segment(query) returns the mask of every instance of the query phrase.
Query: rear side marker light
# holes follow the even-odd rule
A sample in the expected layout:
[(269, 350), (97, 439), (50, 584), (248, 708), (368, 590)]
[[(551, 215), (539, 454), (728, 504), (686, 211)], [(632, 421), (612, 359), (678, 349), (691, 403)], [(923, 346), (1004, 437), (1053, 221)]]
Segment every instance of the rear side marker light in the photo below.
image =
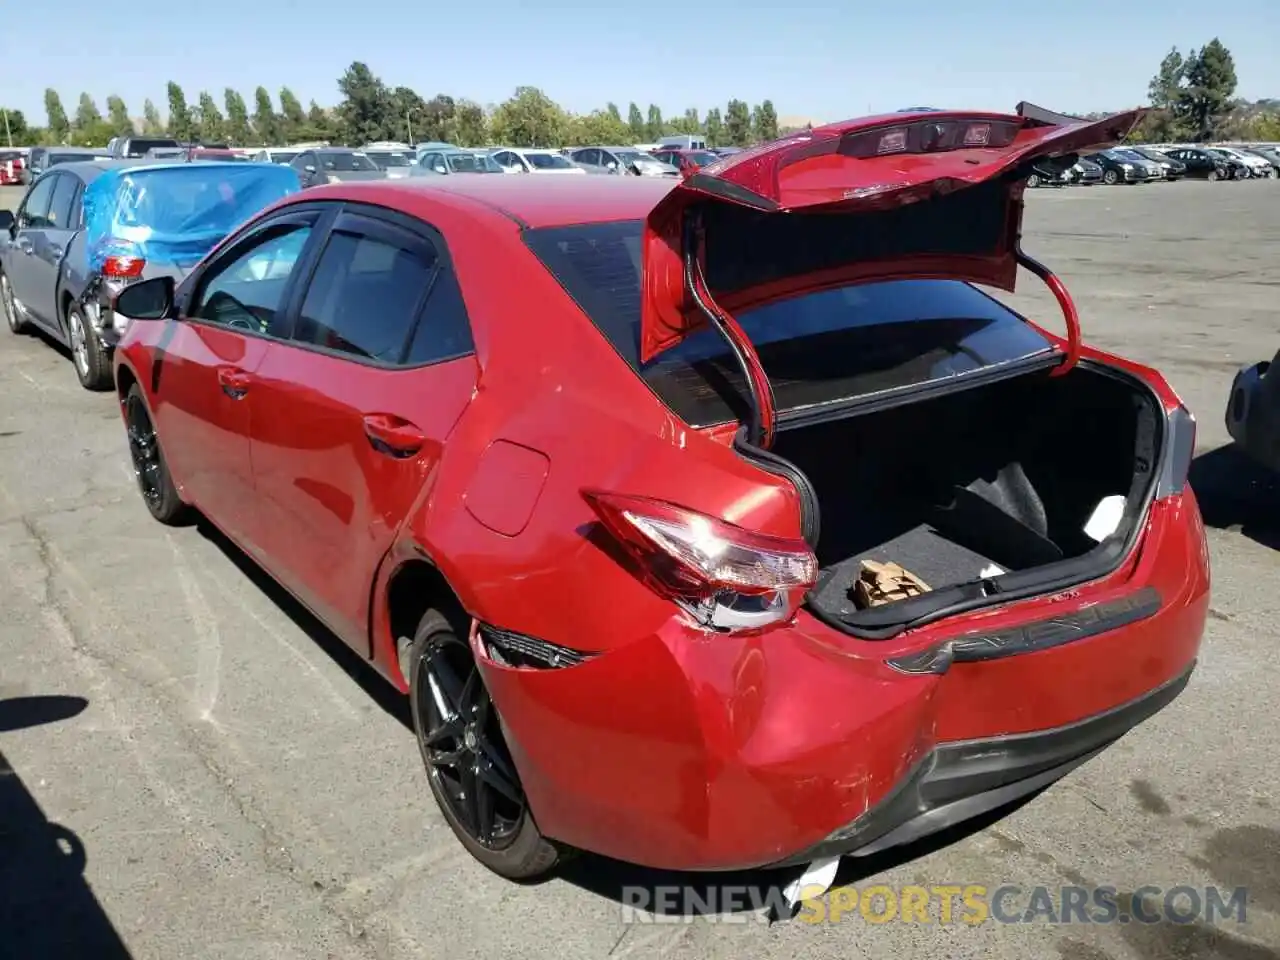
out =
[(608, 531), (636, 563), (646, 583), (660, 595), (677, 603), (704, 626), (725, 631), (758, 630), (790, 619), (817, 578), (818, 562), (805, 541), (762, 534), (666, 501), (590, 490), (582, 494)]
[(975, 124), (969, 126), (966, 130), (963, 137), (963, 144), (966, 146), (985, 146), (989, 143), (991, 129), (990, 124)]

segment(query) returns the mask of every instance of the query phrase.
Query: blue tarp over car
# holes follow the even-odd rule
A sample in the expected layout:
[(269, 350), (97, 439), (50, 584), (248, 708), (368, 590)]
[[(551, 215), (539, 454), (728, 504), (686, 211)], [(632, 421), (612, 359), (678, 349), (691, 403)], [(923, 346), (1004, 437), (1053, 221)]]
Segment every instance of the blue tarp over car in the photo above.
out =
[(301, 189), (295, 170), (275, 163), (193, 162), (176, 164), (150, 164), (106, 171), (87, 187), (84, 200), (86, 250), (91, 271), (97, 272), (107, 256), (137, 256), (151, 263), (188, 269), (198, 263), (213, 246), (239, 225), (269, 205)]

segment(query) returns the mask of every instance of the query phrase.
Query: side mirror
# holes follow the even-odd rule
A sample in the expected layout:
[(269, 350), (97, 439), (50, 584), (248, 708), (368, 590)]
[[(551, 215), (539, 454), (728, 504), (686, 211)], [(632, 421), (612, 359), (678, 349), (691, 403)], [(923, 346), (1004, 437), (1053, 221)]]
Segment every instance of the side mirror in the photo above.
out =
[(312, 174), (316, 173), (316, 166), (308, 164), (304, 167), (305, 173)]
[(112, 311), (128, 318), (142, 320), (159, 320), (168, 318), (173, 308), (175, 289), (174, 277), (164, 276), (146, 280), (130, 285), (115, 297), (112, 303)]
[(618, 169), (618, 164), (614, 161), (609, 161), (606, 166), (608, 170), (615, 173)]
[(14, 216), (11, 210), (0, 210), (0, 231), (12, 232), (16, 223)]
[(447, 174), (448, 171), (444, 165), (435, 165), (433, 168), (434, 172), (438, 174)]

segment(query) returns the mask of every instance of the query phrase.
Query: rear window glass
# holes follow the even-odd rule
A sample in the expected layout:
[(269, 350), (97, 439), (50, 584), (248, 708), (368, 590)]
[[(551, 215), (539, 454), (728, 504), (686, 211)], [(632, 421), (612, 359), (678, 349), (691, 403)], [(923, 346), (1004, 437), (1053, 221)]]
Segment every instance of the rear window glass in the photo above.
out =
[[(735, 313), (735, 317), (755, 345), (773, 386), (778, 410), (788, 410), (952, 377), (1048, 351), (1050, 344), (1020, 316), (978, 288), (959, 281), (911, 280), (852, 285), (793, 297)], [(526, 242), (624, 359), (675, 413), (695, 427), (742, 417), (748, 403), (749, 389), (724, 340), (712, 329), (702, 329), (645, 365), (639, 362), (641, 220), (528, 230)]]
[(357, 172), (362, 171), (369, 172), (379, 170), (368, 157), (360, 153), (334, 152), (320, 152), (318, 155), (323, 169), (344, 172)]
[(126, 156), (130, 158), (142, 158), (150, 149), (161, 148), (175, 148), (181, 146), (175, 139), (145, 139), (131, 138), (127, 143), (127, 151)]

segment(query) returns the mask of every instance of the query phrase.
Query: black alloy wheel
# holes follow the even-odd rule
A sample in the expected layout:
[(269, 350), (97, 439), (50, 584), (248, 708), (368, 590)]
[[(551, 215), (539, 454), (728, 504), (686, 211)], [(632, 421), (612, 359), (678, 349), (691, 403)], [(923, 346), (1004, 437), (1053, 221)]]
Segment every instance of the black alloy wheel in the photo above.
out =
[(155, 429), (139, 387), (135, 384), (130, 390), (124, 402), (126, 432), (134, 474), (147, 509), (154, 518), (165, 524), (175, 525), (183, 519), (186, 511), (167, 468)]
[(411, 709), (415, 731), (433, 795), (452, 829), (473, 856), (496, 873), (514, 879), (531, 879), (549, 872), (559, 858), (559, 850), (542, 836), (535, 825), (500, 722), (469, 643), (441, 614), (431, 610), (424, 616), (408, 654)]
[(1108, 169), (1104, 173), (1103, 179), (1106, 184), (1110, 185), (1114, 185), (1118, 182), (1119, 177), (1116, 171)]

